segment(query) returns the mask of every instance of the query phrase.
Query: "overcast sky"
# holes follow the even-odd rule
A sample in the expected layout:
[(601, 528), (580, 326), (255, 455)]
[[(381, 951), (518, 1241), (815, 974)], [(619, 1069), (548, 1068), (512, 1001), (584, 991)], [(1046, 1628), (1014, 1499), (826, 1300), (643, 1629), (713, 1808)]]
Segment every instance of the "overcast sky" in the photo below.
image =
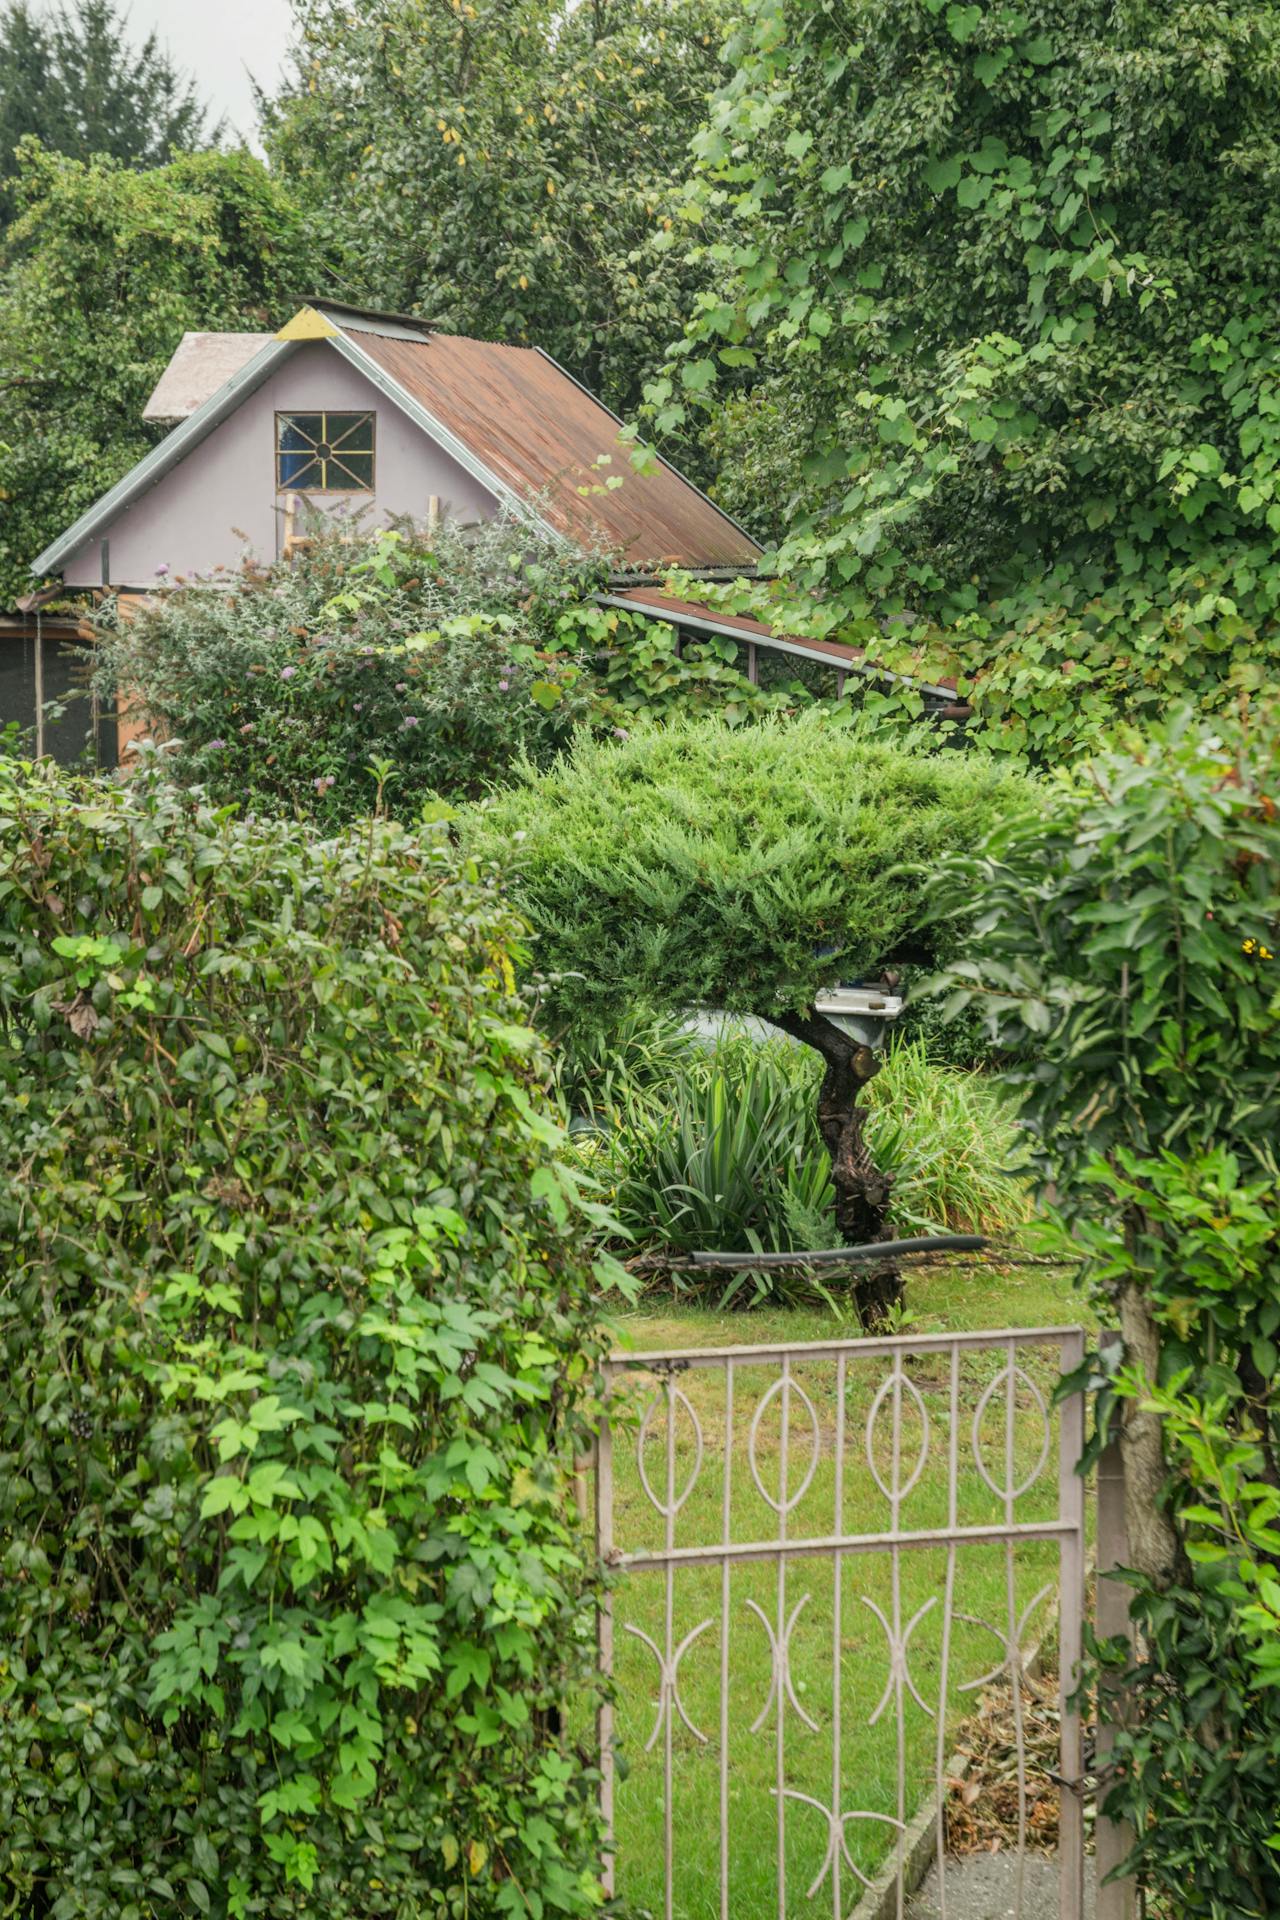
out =
[(202, 95), (210, 104), (213, 119), (224, 114), (246, 138), (255, 136), (255, 119), (250, 75), (268, 91), (274, 90), (286, 54), (290, 25), (289, 0), (124, 0), (131, 36), (139, 40), (154, 28), (178, 65), (192, 74)]

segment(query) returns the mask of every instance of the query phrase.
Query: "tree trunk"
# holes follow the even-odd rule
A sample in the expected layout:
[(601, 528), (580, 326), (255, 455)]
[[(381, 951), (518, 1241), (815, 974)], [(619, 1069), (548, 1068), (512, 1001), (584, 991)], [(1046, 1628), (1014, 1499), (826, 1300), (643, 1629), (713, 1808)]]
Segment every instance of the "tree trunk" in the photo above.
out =
[[(1180, 1554), (1177, 1534), (1161, 1498), (1170, 1476), (1164, 1454), (1161, 1416), (1144, 1411), (1139, 1400), (1126, 1400), (1120, 1439), (1124, 1468), (1125, 1510), (1130, 1565), (1159, 1588), (1167, 1587), (1179, 1572)], [(1146, 1296), (1138, 1283), (1131, 1281), (1121, 1291), (1119, 1307), (1126, 1363), (1153, 1382), (1159, 1379), (1160, 1336)]]
[[(863, 1245), (892, 1237), (887, 1220), (892, 1178), (876, 1169), (865, 1139), (865, 1111), (859, 1103), (862, 1090), (880, 1069), (880, 1062), (868, 1047), (853, 1040), (820, 1014), (773, 1016), (772, 1023), (821, 1054), (826, 1070), (818, 1094), (817, 1121), (830, 1157), (835, 1197), (835, 1226), (844, 1244)], [(873, 1326), (903, 1298), (901, 1271), (889, 1260), (881, 1266), (870, 1265), (854, 1287), (855, 1303), (863, 1326)]]

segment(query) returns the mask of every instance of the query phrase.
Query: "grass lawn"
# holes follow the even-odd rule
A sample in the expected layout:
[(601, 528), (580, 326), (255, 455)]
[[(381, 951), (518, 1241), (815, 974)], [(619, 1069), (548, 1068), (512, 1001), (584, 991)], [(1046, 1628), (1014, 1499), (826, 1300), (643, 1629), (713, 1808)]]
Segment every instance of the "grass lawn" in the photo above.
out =
[[(846, 1863), (827, 1864), (830, 1807), (879, 1817), (848, 1820), (844, 1831), (855, 1866), (868, 1875), (894, 1846), (896, 1818), (909, 1818), (932, 1785), (937, 1752), (975, 1697), (959, 1690), (1003, 1659), (992, 1633), (955, 1617), (967, 1613), (1005, 1631), (1011, 1594), (1016, 1617), (1057, 1574), (1056, 1542), (969, 1545), (956, 1549), (948, 1682), (942, 1730), (902, 1681), (904, 1726), (899, 1740), (887, 1625), (920, 1616), (907, 1644), (907, 1672), (926, 1707), (938, 1709), (948, 1551), (944, 1547), (866, 1553), (792, 1558), (781, 1584), (776, 1556), (734, 1565), (678, 1566), (671, 1579), (674, 1647), (706, 1619), (678, 1666), (681, 1702), (705, 1743), (674, 1713), (670, 1747), (675, 1913), (683, 1920), (710, 1920), (720, 1912), (721, 1745), (727, 1730), (729, 1901), (734, 1920), (769, 1920), (778, 1913), (778, 1781), (784, 1787), (785, 1912), (847, 1915), (861, 1889)], [(790, 1408), (788, 1492), (793, 1496), (813, 1462), (812, 1479), (786, 1520), (791, 1538), (883, 1531), (890, 1525), (892, 1390), (882, 1403), (867, 1454), (867, 1418), (891, 1364), (882, 1357), (846, 1367), (843, 1458), (837, 1459), (838, 1374), (833, 1359), (797, 1362), (791, 1377), (811, 1400), (817, 1427), (796, 1391)], [(626, 1772), (616, 1786), (617, 1893), (629, 1912), (663, 1912), (666, 1728), (644, 1752), (658, 1713), (658, 1660), (631, 1625), (665, 1647), (667, 1576), (651, 1568), (624, 1575), (615, 1598), (616, 1727)], [(778, 1365), (737, 1364), (730, 1424), (723, 1367), (690, 1367), (677, 1377), (703, 1429), (704, 1461), (674, 1527), (677, 1547), (720, 1543), (723, 1537), (727, 1453), (731, 1540), (776, 1540), (779, 1521), (752, 1476), (748, 1441), (756, 1404), (779, 1377)], [(911, 1276), (909, 1333), (1081, 1324), (1082, 1304), (1065, 1275), (1045, 1268), (974, 1269), (956, 1264)], [(926, 1352), (903, 1361), (900, 1527), (922, 1529), (948, 1524), (952, 1381), (948, 1355)], [(725, 1314), (659, 1301), (622, 1317), (619, 1345), (636, 1352), (848, 1338), (857, 1330), (816, 1309)], [(956, 1370), (956, 1519), (961, 1526), (1001, 1522), (1004, 1503), (986, 1487), (974, 1461), (971, 1428), (984, 1391), (1004, 1368), (1004, 1350), (962, 1353)], [(644, 1494), (634, 1429), (615, 1441), (615, 1542), (627, 1551), (661, 1548), (665, 1523)], [(1031, 1391), (1019, 1383), (1014, 1424), (1015, 1485), (1032, 1473), (1042, 1453), (1044, 1424)], [(778, 1393), (758, 1421), (754, 1457), (762, 1487), (779, 1497), (782, 1435)], [(794, 1619), (789, 1658), (796, 1699), (787, 1703), (781, 1744), (776, 1694), (767, 1710), (780, 1605), (782, 1621)], [(1020, 1523), (1057, 1514), (1056, 1431), (1042, 1475), (1016, 1503)], [(988, 1472), (1003, 1482), (1004, 1386), (988, 1402), (978, 1433)], [(650, 1418), (644, 1458), (654, 1492), (665, 1495), (666, 1416), (661, 1400)], [(674, 1478), (678, 1495), (694, 1468), (696, 1451), (690, 1415), (676, 1411)], [(1047, 1399), (1057, 1372), (1056, 1348), (1020, 1349), (1019, 1362)], [(1032, 1611), (1023, 1644), (1035, 1640), (1052, 1619), (1052, 1597)], [(920, 1407), (928, 1414), (928, 1445), (918, 1480), (906, 1491), (925, 1438)], [(721, 1726), (721, 1654), (728, 1663), (727, 1727)], [(642, 1406), (656, 1380), (640, 1374), (635, 1399)], [(839, 1779), (835, 1778), (836, 1714), (840, 1721)], [(721, 1647), (722, 1602), (730, 1629)], [(837, 1521), (837, 1471), (844, 1489)]]

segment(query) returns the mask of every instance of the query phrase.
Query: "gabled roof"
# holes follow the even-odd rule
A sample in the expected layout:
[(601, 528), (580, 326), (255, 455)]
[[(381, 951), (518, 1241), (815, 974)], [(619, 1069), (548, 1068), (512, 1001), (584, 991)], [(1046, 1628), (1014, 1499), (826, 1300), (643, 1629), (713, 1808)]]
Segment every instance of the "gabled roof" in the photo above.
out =
[(274, 336), (267, 334), (212, 332), (186, 332), (145, 406), (141, 417), (149, 423), (173, 425), (187, 418), (247, 364)]
[[(487, 343), (432, 331), (412, 321), (321, 302), (301, 309), (275, 336), (240, 336), (257, 348), (157, 446), (31, 564), (38, 577), (54, 571), (167, 473), (306, 341), (326, 341), (502, 503), (555, 537), (588, 550), (601, 550), (633, 569), (750, 569), (760, 551), (748, 535), (665, 461), (649, 474), (636, 474), (617, 438), (621, 422), (541, 350)], [(183, 356), (185, 339), (149, 404), (159, 397)]]

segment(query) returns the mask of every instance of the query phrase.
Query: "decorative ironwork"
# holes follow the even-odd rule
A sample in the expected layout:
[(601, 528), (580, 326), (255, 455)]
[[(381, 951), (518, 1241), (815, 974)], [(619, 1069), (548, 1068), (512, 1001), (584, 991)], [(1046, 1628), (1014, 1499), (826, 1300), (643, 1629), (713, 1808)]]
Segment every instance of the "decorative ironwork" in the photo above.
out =
[(668, 1720), (673, 1706), (694, 1738), (705, 1745), (709, 1737), (698, 1729), (687, 1712), (679, 1691), (679, 1664), (686, 1651), (706, 1629), (714, 1625), (714, 1619), (708, 1618), (687, 1633), (668, 1661), (648, 1633), (630, 1622), (623, 1629), (638, 1639), (653, 1653), (659, 1669), (659, 1694), (656, 1720), (644, 1750), (651, 1751)]
[(987, 1687), (1006, 1674), (1013, 1685), (1024, 1687), (1042, 1699), (1046, 1696), (1030, 1672), (1021, 1650), (1028, 1624), (1040, 1605), (1055, 1591), (1052, 1584), (1044, 1585), (1022, 1611), (1013, 1634), (1009, 1635), (977, 1616), (960, 1612), (953, 1613), (953, 1618), (988, 1632), (997, 1640), (1003, 1651), (1003, 1659), (975, 1679), (959, 1684), (958, 1691), (964, 1693), (978, 1691)]
[[(778, 1920), (788, 1920), (787, 1807), (811, 1807), (825, 1823), (826, 1846), (805, 1898), (830, 1890), (833, 1920), (846, 1920), (849, 1903), (841, 1881), (871, 1884), (850, 1847), (850, 1828), (861, 1822), (894, 1834), (897, 1914), (904, 1912), (908, 1718), (917, 1712), (934, 1725), (934, 1780), (942, 1909), (946, 1913), (945, 1805), (947, 1720), (960, 1700), (1003, 1678), (1011, 1690), (1017, 1758), (1020, 1862), (1027, 1828), (1027, 1763), (1022, 1694), (1042, 1692), (1027, 1670), (1026, 1638), (1035, 1614), (1056, 1591), (1060, 1601), (1062, 1779), (1080, 1778), (1080, 1729), (1071, 1701), (1080, 1649), (1083, 1589), (1083, 1485), (1074, 1471), (1084, 1432), (1078, 1395), (1060, 1414), (1057, 1502), (1050, 1514), (1045, 1492), (1027, 1517), (1018, 1504), (1043, 1483), (1054, 1441), (1048, 1401), (1020, 1358), (1028, 1348), (1050, 1346), (1070, 1372), (1083, 1355), (1083, 1333), (1073, 1328), (976, 1334), (927, 1335), (614, 1357), (613, 1376), (648, 1371), (661, 1377), (638, 1422), (635, 1458), (642, 1495), (663, 1523), (660, 1547), (624, 1548), (614, 1538), (611, 1442), (603, 1437), (596, 1474), (599, 1545), (605, 1560), (631, 1580), (647, 1570), (663, 1579), (661, 1632), (628, 1622), (624, 1630), (652, 1653), (658, 1676), (655, 1716), (643, 1751), (663, 1750), (664, 1915), (673, 1920), (676, 1855), (674, 1729), (678, 1717), (701, 1750), (713, 1744), (681, 1697), (681, 1661), (718, 1622), (712, 1613), (677, 1637), (677, 1575), (682, 1567), (719, 1568), (719, 1905), (721, 1920), (731, 1916), (731, 1694), (733, 1621), (748, 1612), (765, 1628), (770, 1659), (767, 1693), (749, 1728), (757, 1736), (771, 1723)], [(848, 1559), (870, 1553), (886, 1566), (888, 1594), (858, 1596), (883, 1633), (888, 1668), (866, 1725), (875, 1727), (891, 1710), (896, 1746), (891, 1809), (848, 1806), (843, 1760), (847, 1684), (843, 1630)], [(791, 1564), (818, 1556), (832, 1560), (830, 1722), (805, 1705), (794, 1649), (797, 1626), (813, 1597), (812, 1581), (793, 1603), (787, 1591)], [(852, 1531), (845, 1526), (850, 1380), (879, 1365), (861, 1435), (870, 1481), (886, 1505), (880, 1531)], [(999, 1625), (961, 1606), (965, 1550), (979, 1545), (1003, 1554), (1004, 1618)], [(1083, 1897), (1083, 1832), (1079, 1802), (1064, 1791), (1060, 1819), (1063, 1920), (1079, 1920)], [(757, 1494), (774, 1518), (772, 1536), (734, 1537), (735, 1434), (745, 1418), (748, 1480), (737, 1503), (740, 1517)], [(913, 1607), (904, 1598), (904, 1558), (922, 1547), (946, 1553), (943, 1588)], [(1060, 1576), (1019, 1606), (1017, 1552), (1033, 1542), (1057, 1547)], [(1002, 1657), (974, 1679), (956, 1674), (955, 1628), (963, 1624), (992, 1636)], [(830, 1787), (824, 1798), (795, 1777), (807, 1756), (794, 1722), (831, 1742)], [(724, 1428), (702, 1413), (675, 1375), (717, 1369), (724, 1384)], [(755, 1564), (775, 1568), (774, 1597), (734, 1604), (730, 1572)], [(719, 1538), (701, 1537), (708, 1503), (694, 1500), (710, 1458), (719, 1468)], [(613, 1713), (607, 1706), (601, 1716), (604, 1813), (613, 1813)], [(928, 1381), (933, 1409), (906, 1365), (929, 1356), (948, 1362), (948, 1379)], [(741, 1405), (742, 1368), (773, 1368), (776, 1377)], [(601, 1654), (606, 1667), (612, 1658), (614, 1595), (601, 1608)], [(969, 1409), (974, 1361), (985, 1355), (1000, 1362)], [(835, 1396), (811, 1391), (810, 1371), (821, 1362), (835, 1368)], [(924, 1621), (936, 1623), (936, 1675), (919, 1652)], [(824, 1457), (831, 1462), (831, 1504), (817, 1472)], [(655, 1486), (650, 1457), (659, 1443), (663, 1483)], [(765, 1444), (764, 1421), (775, 1414), (777, 1435)], [(968, 1418), (968, 1447), (961, 1448), (962, 1417)], [(1015, 1914), (1022, 1911), (1021, 1864)]]
[(811, 1596), (807, 1591), (796, 1604), (779, 1639), (771, 1622), (754, 1600), (748, 1599), (745, 1606), (759, 1618), (769, 1639), (771, 1654), (771, 1675), (766, 1699), (750, 1730), (757, 1733), (764, 1725), (777, 1696), (779, 1702), (779, 1714), (783, 1711), (782, 1698), (788, 1698), (800, 1718), (814, 1731), (818, 1731), (818, 1724), (808, 1713), (797, 1696), (791, 1673), (790, 1656), (791, 1637), (800, 1614)]
[(828, 1824), (827, 1849), (818, 1873), (806, 1891), (806, 1898), (813, 1899), (836, 1862), (837, 1850), (842, 1854), (847, 1865), (864, 1887), (870, 1887), (873, 1881), (857, 1867), (849, 1850), (845, 1830), (848, 1822), (862, 1820), (882, 1823), (904, 1832), (902, 1824), (891, 1816), (862, 1810), (850, 1810), (841, 1814), (835, 1814), (819, 1800), (798, 1790), (786, 1789), (783, 1797), (811, 1806), (821, 1814)]
[(912, 1634), (919, 1623), (936, 1604), (936, 1596), (932, 1596), (915, 1612), (902, 1634), (897, 1634), (877, 1604), (864, 1594), (862, 1601), (875, 1615), (884, 1630), (890, 1651), (890, 1670), (879, 1702), (866, 1723), (872, 1727), (880, 1718), (893, 1693), (896, 1684), (904, 1683), (918, 1705), (930, 1718), (935, 1717), (935, 1711), (921, 1696), (909, 1671), (908, 1649)]
[(645, 1447), (654, 1411), (664, 1397), (656, 1394), (648, 1402), (638, 1431), (636, 1448), (638, 1472), (643, 1489), (655, 1510), (665, 1518), (674, 1518), (686, 1503), (701, 1472), (704, 1455), (704, 1442), (702, 1429), (695, 1410), (682, 1390), (672, 1385), (667, 1396), (668, 1421), (672, 1423), (677, 1409), (684, 1408), (693, 1427), (696, 1443), (696, 1458), (683, 1492), (677, 1496), (674, 1492), (674, 1484), (668, 1487), (666, 1500), (660, 1500), (651, 1487), (645, 1463)]

